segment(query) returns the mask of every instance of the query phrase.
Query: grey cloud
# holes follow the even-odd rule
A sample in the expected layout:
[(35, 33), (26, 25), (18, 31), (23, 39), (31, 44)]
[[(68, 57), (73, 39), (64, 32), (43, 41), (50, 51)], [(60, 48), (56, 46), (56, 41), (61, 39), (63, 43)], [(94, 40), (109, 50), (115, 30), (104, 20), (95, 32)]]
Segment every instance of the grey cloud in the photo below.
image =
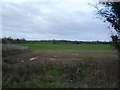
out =
[[(82, 5), (75, 4), (64, 4), (64, 3), (59, 5), (59, 3), (56, 4), (54, 3), (51, 4), (47, 3), (5, 3), (3, 9), (3, 36), (12, 36), (15, 38), (19, 37), (22, 38), (22, 36), (27, 39), (61, 39), (80, 40), (110, 40), (109, 37), (110, 36), (108, 31), (106, 31), (107, 25), (102, 22), (101, 20), (94, 18), (93, 17), (93, 10), (89, 8)], [(59, 6), (62, 5), (64, 6)]]

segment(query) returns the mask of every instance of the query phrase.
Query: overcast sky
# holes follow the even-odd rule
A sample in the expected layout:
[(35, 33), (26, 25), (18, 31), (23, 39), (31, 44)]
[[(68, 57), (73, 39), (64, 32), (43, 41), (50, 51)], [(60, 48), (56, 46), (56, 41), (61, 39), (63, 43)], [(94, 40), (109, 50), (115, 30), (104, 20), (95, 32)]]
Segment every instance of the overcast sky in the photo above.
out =
[(111, 31), (107, 30), (108, 23), (103, 23), (102, 19), (96, 18), (95, 12), (95, 8), (90, 5), (88, 5), (88, 2), (67, 2), (61, 1), (57, 2), (51, 1), (53, 2), (47, 2), (41, 1), (43, 2), (7, 2), (3, 3), (2, 12), (2, 34), (3, 32), (2, 36), (4, 37), (23, 38), (27, 39), (28, 40), (50, 40), (54, 39), (59, 40), (82, 40), (89, 41), (94, 40), (107, 41), (111, 40), (110, 36), (110, 32)]

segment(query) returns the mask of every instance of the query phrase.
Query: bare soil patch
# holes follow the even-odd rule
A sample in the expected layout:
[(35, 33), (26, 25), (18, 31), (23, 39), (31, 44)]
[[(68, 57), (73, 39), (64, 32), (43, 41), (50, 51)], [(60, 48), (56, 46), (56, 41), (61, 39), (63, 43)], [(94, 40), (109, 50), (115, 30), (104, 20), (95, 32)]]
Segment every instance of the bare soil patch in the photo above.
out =
[[(53, 62), (58, 61), (56, 62), (65, 61), (74, 61), (85, 60), (89, 60), (87, 59), (92, 60), (117, 60), (118, 58), (117, 52), (116, 51), (108, 50), (101, 50), (95, 51), (85, 50), (87, 51), (83, 50), (84, 51), (80, 50), (35, 50), (27, 52), (26, 52), (22, 54), (14, 55), (13, 56), (5, 57), (4, 56), (3, 61), (14, 63), (20, 63), (33, 62), (31, 63), (35, 62), (39, 63), (46, 62)], [(37, 57), (36, 59), (31, 60), (29, 59), (34, 58)]]

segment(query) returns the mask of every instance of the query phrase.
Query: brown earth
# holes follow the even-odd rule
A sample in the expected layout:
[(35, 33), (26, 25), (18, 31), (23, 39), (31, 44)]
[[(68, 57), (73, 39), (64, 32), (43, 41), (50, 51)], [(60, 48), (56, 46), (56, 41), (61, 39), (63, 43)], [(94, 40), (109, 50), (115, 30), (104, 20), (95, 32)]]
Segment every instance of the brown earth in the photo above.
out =
[[(31, 51), (20, 54), (6, 57), (3, 58), (3, 61), (10, 63), (24, 63), (33, 62), (31, 63), (35, 62), (39, 63), (46, 62), (55, 62), (68, 61), (66, 62), (71, 61), (87, 60), (89, 60), (87, 59), (92, 60), (117, 60), (118, 58), (117, 52), (116, 51), (108, 50), (101, 50), (95, 51), (85, 50), (87, 51), (83, 50), (85, 51), (79, 50), (35, 50)], [(37, 58), (33, 60), (31, 61), (30, 59), (32, 58)]]

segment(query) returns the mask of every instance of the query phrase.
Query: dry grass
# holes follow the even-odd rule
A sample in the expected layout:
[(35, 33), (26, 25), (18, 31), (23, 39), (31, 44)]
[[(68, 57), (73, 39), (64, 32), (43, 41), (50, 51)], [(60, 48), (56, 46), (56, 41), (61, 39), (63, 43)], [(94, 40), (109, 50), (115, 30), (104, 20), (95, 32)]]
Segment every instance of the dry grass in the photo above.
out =
[(18, 62), (20, 63), (21, 61), (28, 62), (30, 61), (30, 58), (37, 57), (39, 57), (35, 60), (31, 62), (39, 62), (47, 60), (48, 62), (51, 61), (63, 61), (78, 60), (89, 60), (87, 59), (94, 60), (112, 60), (116, 59), (114, 60), (118, 59), (118, 56), (116, 51), (109, 50), (101, 51), (86, 51), (70, 50), (34, 50), (34, 51), (23, 53), (24, 54), (14, 55), (9, 57), (5, 57), (2, 59), (5, 59), (6, 61), (6, 59), (11, 61), (11, 62), (13, 61)]
[[(7, 63), (3, 63), (3, 87), (30, 87), (31, 83), (29, 82), (35, 82), (31, 85), (38, 88), (43, 86), (40, 85), (45, 84), (44, 88), (45, 87), (59, 87), (64, 86), (62, 87), (66, 87), (89, 88), (94, 88), (98, 87), (102, 88), (106, 87), (111, 88), (118, 87), (118, 57), (116, 51), (107, 50), (101, 51), (103, 50), (97, 51), (87, 51), (69, 50), (33, 50), (35, 51), (25, 52), (25, 53), (13, 56), (5, 57), (4, 60), (8, 60), (9, 61), (7, 65)], [(29, 59), (33, 57), (38, 57), (38, 58), (32, 61)], [(65, 82), (65, 86), (61, 84)], [(11, 64), (9, 64), (9, 62), (14, 62)], [(20, 84), (19, 86), (19, 83), (23, 83), (22, 85)], [(58, 84), (53, 84), (56, 83)]]

